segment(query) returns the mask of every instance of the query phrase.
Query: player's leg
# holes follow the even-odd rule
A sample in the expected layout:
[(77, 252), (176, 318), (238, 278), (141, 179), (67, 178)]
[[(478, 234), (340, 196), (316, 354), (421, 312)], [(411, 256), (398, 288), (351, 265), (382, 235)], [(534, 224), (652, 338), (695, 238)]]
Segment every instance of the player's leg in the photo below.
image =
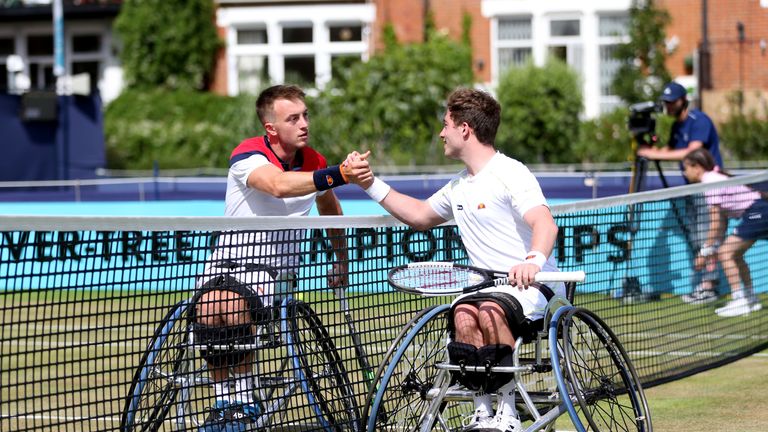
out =
[[(449, 343), (448, 348), (449, 359), (452, 364), (464, 364), (468, 366), (478, 366), (477, 349), (484, 345), (485, 338), (481, 326), (480, 307), (477, 303), (467, 302), (455, 304), (451, 311), (451, 317), (453, 324), (453, 341)], [(478, 430), (482, 428), (490, 427), (494, 412), (493, 407), (492, 395), (476, 385), (471, 375), (465, 375), (466, 379), (462, 382), (468, 389), (473, 390), (474, 413), (470, 419), (466, 422), (464, 430)]]
[(722, 265), (731, 290), (732, 299), (723, 307), (716, 309), (718, 316), (729, 317), (745, 315), (763, 308), (754, 294), (752, 280), (749, 267), (744, 258), (746, 251), (754, 244), (756, 240), (749, 240), (730, 234), (718, 250), (718, 258)]

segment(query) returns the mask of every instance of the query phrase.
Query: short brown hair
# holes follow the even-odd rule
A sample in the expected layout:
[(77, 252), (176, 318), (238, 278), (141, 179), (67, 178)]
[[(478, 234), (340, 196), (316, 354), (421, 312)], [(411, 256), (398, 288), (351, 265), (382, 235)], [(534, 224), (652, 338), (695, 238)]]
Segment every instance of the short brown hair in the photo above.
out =
[(478, 140), (483, 144), (494, 145), (496, 135), (500, 121), (500, 116), (501, 108), (499, 104), (489, 93), (479, 90), (468, 88), (458, 88), (448, 96), (447, 107), (454, 124), (458, 124), (466, 122), (473, 130)]
[(299, 87), (295, 85), (275, 85), (262, 91), (258, 97), (256, 103), (256, 111), (259, 119), (262, 125), (274, 119), (270, 118), (273, 114), (274, 104), (276, 100), (282, 99), (294, 101), (304, 101), (305, 97), (304, 91)]

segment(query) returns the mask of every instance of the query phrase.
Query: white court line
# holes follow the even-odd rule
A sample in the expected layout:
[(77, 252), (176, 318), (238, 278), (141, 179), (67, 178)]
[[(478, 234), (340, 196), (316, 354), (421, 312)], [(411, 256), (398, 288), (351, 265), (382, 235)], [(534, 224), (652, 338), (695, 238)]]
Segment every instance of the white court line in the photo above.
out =
[(39, 415), (24, 415), (0, 414), (0, 420), (20, 419), (27, 420), (54, 420), (58, 421), (63, 420), (70, 422), (77, 421), (90, 421), (116, 423), (122, 422), (120, 417), (98, 417), (72, 416)]

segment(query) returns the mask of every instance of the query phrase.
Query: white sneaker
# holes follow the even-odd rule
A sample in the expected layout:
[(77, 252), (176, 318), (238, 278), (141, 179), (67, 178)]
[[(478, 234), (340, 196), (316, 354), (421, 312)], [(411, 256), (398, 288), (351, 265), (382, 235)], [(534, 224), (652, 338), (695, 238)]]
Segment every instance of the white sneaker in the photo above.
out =
[(462, 426), (464, 426), (461, 432), (479, 432), (489, 430), (493, 430), (494, 426), (493, 419), (495, 418), (485, 411), (476, 411), (471, 417), (468, 417), (468, 422)]
[(522, 425), (520, 420), (516, 416), (506, 415), (508, 416), (498, 415), (493, 418), (493, 426), (495, 431), (502, 432), (519, 432), (523, 431)]
[(681, 299), (684, 303), (695, 304), (703, 304), (713, 302), (717, 300), (718, 296), (714, 290), (703, 290), (699, 291), (695, 291), (690, 294), (682, 295)]
[(743, 298), (730, 300), (725, 306), (716, 309), (715, 312), (719, 317), (735, 317), (749, 314), (749, 313), (758, 311), (762, 309), (762, 305), (757, 299)]

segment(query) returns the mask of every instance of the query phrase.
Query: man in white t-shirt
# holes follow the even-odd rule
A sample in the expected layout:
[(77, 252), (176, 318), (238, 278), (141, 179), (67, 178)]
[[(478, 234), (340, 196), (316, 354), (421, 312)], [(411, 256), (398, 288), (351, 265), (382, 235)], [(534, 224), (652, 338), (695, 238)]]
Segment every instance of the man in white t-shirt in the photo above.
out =
[[(267, 134), (244, 140), (231, 152), (224, 213), (228, 216), (254, 217), (267, 216), (307, 216), (315, 203), (320, 215), (342, 215), (339, 201), (331, 189), (347, 183), (372, 182), (372, 175), (366, 163), (356, 162), (328, 167), (325, 157), (309, 146), (309, 119), (303, 91), (298, 87), (290, 85), (277, 85), (264, 90), (257, 99), (256, 111)], [(198, 278), (193, 321), (195, 325), (198, 342), (223, 345), (240, 342), (248, 343), (253, 333), (253, 325), (264, 308), (279, 300), (279, 288), (292, 284), (293, 274), (299, 259), (299, 241), (307, 230), (281, 230), (273, 231), (222, 232), (202, 275)], [(261, 410), (252, 397), (252, 352), (203, 352), (213, 381), (216, 402), (200, 431), (247, 431)], [(329, 272), (328, 283), (330, 288), (346, 285), (348, 255), (342, 230), (328, 230), (336, 260)]]
[[(455, 220), (472, 265), (494, 270), (506, 270), (516, 285), (491, 288), (458, 297), (453, 303), (449, 320), (449, 330), (452, 336), (448, 349), (451, 362), (463, 361), (466, 365), (483, 364), (487, 359), (497, 364), (510, 364), (516, 337), (530, 339), (536, 330), (543, 328), (541, 320), (548, 300), (555, 294), (565, 295), (562, 282), (550, 287), (534, 283), (534, 275), (542, 270), (557, 271), (554, 258), (550, 256), (558, 230), (537, 180), (523, 164), (498, 152), (493, 145), (500, 120), (500, 105), (491, 95), (479, 90), (459, 88), (448, 97), (443, 129), (440, 134), (446, 156), (463, 162), (466, 168), (425, 202), (397, 192), (378, 178), (362, 184), (368, 194), (394, 216), (414, 228), (424, 230), (449, 220)], [(514, 380), (500, 383), (474, 376), (466, 379), (464, 384), (475, 391), (475, 413), (465, 431), (522, 431), (515, 406)], [(499, 400), (494, 416), (490, 392), (499, 391)], [(366, 159), (352, 153), (347, 161)]]

